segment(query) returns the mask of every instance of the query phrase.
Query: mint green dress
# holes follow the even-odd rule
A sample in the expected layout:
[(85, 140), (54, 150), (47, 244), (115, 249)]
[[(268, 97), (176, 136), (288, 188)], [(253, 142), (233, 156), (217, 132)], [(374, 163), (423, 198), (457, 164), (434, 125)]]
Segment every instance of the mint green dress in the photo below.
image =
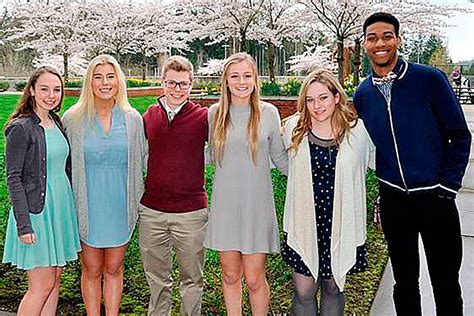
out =
[(74, 206), (73, 194), (69, 180), (65, 171), (66, 160), (69, 153), (69, 145), (59, 129), (56, 125), (54, 128), (45, 129), (45, 136), (47, 159), (47, 176), (45, 204), (41, 214), (30, 214), (31, 225), (36, 236), (36, 244), (23, 244), (18, 237), (16, 223), (12, 209), (8, 220), (3, 259), (3, 263), (11, 263), (21, 269), (31, 270), (37, 267), (65, 266), (67, 262), (78, 259), (77, 253), (81, 250), (78, 232), (77, 216)]

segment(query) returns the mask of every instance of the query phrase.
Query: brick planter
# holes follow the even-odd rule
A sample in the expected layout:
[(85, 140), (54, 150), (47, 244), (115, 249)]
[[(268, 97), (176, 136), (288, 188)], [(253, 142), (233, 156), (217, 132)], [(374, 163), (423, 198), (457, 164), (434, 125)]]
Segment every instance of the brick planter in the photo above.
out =
[[(297, 97), (291, 97), (269, 96), (262, 96), (261, 99), (266, 102), (270, 103), (274, 105), (278, 108), (280, 115), (282, 119), (291, 115), (296, 112), (297, 101)], [(195, 96), (191, 95), (191, 99), (195, 102), (203, 106), (208, 107), (215, 103), (219, 102), (219, 96)]]

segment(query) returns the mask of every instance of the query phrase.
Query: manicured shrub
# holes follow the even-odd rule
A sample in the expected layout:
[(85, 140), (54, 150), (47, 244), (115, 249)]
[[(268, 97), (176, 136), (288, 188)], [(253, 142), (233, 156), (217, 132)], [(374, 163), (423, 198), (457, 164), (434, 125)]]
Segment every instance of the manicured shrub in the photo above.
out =
[(26, 81), (20, 81), (15, 83), (15, 87), (16, 91), (23, 91), (23, 90), (25, 87), (27, 83)]
[(66, 82), (65, 85), (66, 88), (81, 88), (82, 86), (82, 80), (70, 80)]
[(3, 91), (5, 91), (9, 89), (10, 85), (7, 81), (1, 81), (0, 84), (0, 92)]
[(281, 95), (282, 90), (282, 86), (273, 80), (269, 80), (271, 81), (265, 81), (261, 82), (261, 88), (260, 86), (261, 95), (266, 96), (276, 96)]
[(145, 80), (133, 78), (128, 78), (130, 79), (126, 79), (127, 85), (128, 88), (139, 87), (143, 87), (158, 86), (158, 82), (153, 81), (149, 80)]

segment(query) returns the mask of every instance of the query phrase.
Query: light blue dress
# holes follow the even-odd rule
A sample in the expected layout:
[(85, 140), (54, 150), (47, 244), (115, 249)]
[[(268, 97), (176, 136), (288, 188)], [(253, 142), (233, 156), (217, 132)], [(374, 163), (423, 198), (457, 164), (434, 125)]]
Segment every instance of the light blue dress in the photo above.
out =
[(25, 244), (20, 241), (17, 234), (16, 220), (11, 209), (7, 227), (3, 259), (4, 263), (11, 263), (21, 269), (30, 270), (39, 267), (65, 266), (68, 261), (77, 260), (77, 253), (81, 250), (78, 231), (77, 215), (74, 206), (73, 195), (70, 182), (65, 171), (65, 166), (69, 151), (68, 143), (59, 129), (56, 125), (54, 128), (45, 129), (45, 135), (47, 167), (45, 204), (43, 210), (38, 214), (29, 214), (32, 228), (36, 237), (36, 244)]
[(116, 105), (112, 112), (111, 126), (108, 134), (105, 133), (101, 124), (96, 116), (92, 127), (87, 121), (84, 136), (84, 153), (87, 193), (88, 204), (89, 232), (87, 238), (81, 241), (88, 245), (97, 248), (104, 248), (119, 247), (129, 242), (132, 232), (128, 229), (127, 194), (128, 162), (128, 149), (125, 118), (124, 114)]

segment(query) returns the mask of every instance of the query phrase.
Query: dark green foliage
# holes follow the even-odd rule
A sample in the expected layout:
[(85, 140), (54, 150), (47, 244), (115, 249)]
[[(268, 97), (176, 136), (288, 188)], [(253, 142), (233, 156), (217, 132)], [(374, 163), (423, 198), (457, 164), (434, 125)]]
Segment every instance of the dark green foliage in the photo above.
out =
[(0, 81), (0, 91), (4, 91), (8, 90), (10, 86), (9, 82), (5, 81)]
[(65, 82), (65, 87), (68, 88), (81, 88), (82, 86), (82, 80), (67, 80), (69, 81)]
[(20, 82), (16, 82), (15, 85), (15, 89), (18, 91), (22, 91), (25, 87), (27, 83), (26, 81), (18, 81)]
[(265, 81), (261, 82), (260, 89), (262, 95), (265, 96), (276, 96), (281, 95), (282, 87), (281, 85), (276, 82), (272, 80), (268, 81)]
[(434, 35), (428, 35), (419, 35), (414, 38), (409, 38), (406, 45), (402, 46), (401, 51), (404, 55), (407, 55), (409, 61), (428, 65), (435, 51), (444, 46), (442, 39), (438, 36)]
[[(346, 285), (346, 315), (367, 315), (374, 296), (387, 259), (387, 252), (381, 231), (372, 225), (372, 212), (373, 202), (377, 194), (377, 182), (373, 173), (369, 173), (367, 180), (368, 222), (367, 227), (368, 235), (367, 244), (369, 259), (369, 271), (353, 276), (349, 276)], [(126, 253), (124, 264), (124, 288), (121, 309), (121, 313), (141, 315), (146, 313), (149, 294), (149, 290), (143, 271), (140, 256), (137, 231), (135, 231)], [(292, 286), (291, 281), (291, 270), (283, 261), (279, 254), (269, 255), (267, 266), (267, 276), (271, 291), (271, 313), (288, 313), (291, 307)], [(207, 251), (205, 269), (205, 278), (202, 311), (206, 314), (225, 314), (225, 308), (221, 286), (221, 274), (218, 255), (215, 251)], [(77, 261), (69, 264), (64, 271), (62, 278), (62, 285), (60, 295), (60, 312), (69, 315), (85, 314), (85, 311), (80, 292), (80, 265)], [(0, 264), (0, 307), (13, 311), (16, 309), (27, 288), (25, 273), (5, 264)], [(6, 186), (3, 155), (0, 155), (0, 255), (2, 257), (6, 224), (10, 207)], [(276, 170), (271, 170), (278, 223), (281, 228), (286, 188), (286, 177)], [(0, 122), (2, 126), (10, 114), (19, 98), (19, 95), (0, 95)], [(173, 314), (178, 314), (180, 303), (178, 287), (179, 281), (179, 273), (174, 259), (173, 278), (174, 282), (173, 299)], [(152, 104), (156, 102), (156, 97), (130, 98), (133, 106), (142, 113)], [(210, 198), (212, 191), (212, 181), (214, 174), (214, 166), (210, 165), (205, 169), (205, 184)], [(250, 314), (250, 303), (248, 299), (248, 292), (244, 289), (244, 314)], [(63, 111), (76, 102), (77, 98), (65, 98)], [(3, 154), (4, 138), (0, 138), (0, 149)]]

